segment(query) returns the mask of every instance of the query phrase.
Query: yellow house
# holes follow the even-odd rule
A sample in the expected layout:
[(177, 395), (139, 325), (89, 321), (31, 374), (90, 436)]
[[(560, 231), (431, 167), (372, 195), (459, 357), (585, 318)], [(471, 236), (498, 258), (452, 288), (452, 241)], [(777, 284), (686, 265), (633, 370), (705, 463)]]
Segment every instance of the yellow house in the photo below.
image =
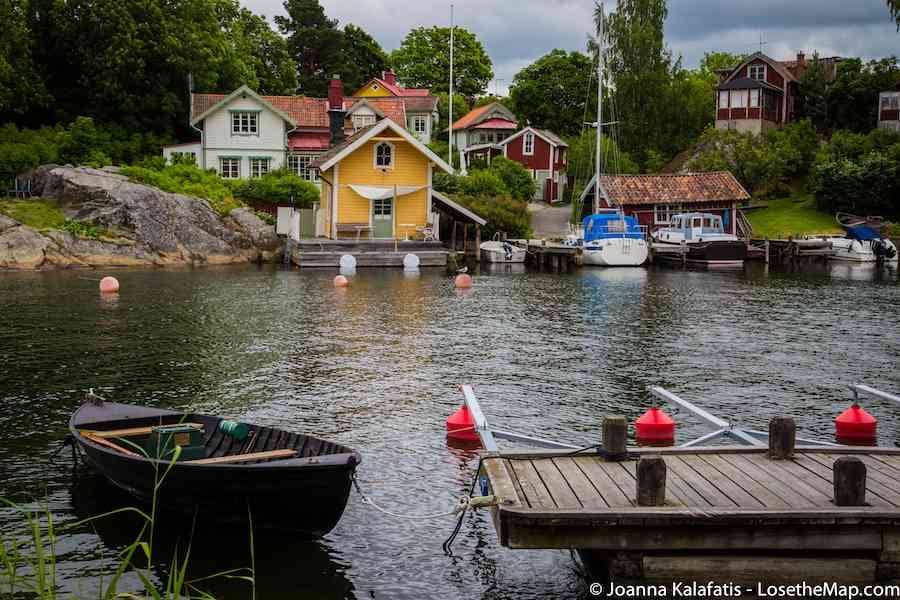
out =
[(452, 168), (409, 132), (389, 119), (383, 119), (375, 124), (362, 129), (335, 146), (311, 164), (319, 170), (321, 184), (321, 199), (320, 210), (324, 210), (324, 229), (326, 237), (337, 239), (343, 237), (385, 239), (413, 238), (432, 222), (432, 178), (435, 167), (452, 174)]

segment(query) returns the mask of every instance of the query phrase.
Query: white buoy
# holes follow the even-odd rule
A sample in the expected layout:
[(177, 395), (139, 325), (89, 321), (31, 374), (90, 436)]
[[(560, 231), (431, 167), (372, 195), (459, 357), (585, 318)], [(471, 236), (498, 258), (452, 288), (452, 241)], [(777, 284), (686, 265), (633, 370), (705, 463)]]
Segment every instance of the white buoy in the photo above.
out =
[(412, 271), (416, 271), (419, 269), (420, 261), (419, 257), (416, 254), (409, 253), (404, 256), (403, 261), (404, 270)]
[(340, 266), (341, 270), (355, 270), (357, 263), (356, 258), (352, 255), (346, 254), (341, 256), (340, 261)]

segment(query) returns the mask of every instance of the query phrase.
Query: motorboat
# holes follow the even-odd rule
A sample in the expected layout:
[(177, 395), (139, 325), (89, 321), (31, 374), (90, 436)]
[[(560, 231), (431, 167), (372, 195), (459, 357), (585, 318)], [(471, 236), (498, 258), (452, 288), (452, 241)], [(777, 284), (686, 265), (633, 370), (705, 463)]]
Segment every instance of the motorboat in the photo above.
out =
[(513, 244), (505, 240), (500, 240), (499, 235), (495, 235), (493, 240), (484, 242), (480, 246), (480, 250), (485, 261), (491, 263), (524, 263), (526, 258), (527, 253), (526, 249)]
[(652, 239), (657, 256), (661, 259), (681, 262), (713, 268), (741, 268), (747, 256), (747, 243), (735, 235), (724, 232), (722, 216), (710, 213), (691, 212), (673, 215), (669, 227), (662, 227), (653, 232)]
[(882, 230), (886, 223), (882, 217), (862, 217), (845, 213), (837, 213), (836, 220), (846, 231), (846, 235), (842, 238), (830, 238), (832, 250), (831, 259), (864, 263), (869, 262), (898, 262), (898, 252), (894, 243), (889, 239), (882, 237)]
[(607, 211), (587, 216), (584, 220), (583, 263), (589, 265), (613, 267), (620, 266), (640, 266), (648, 259), (648, 246), (645, 240), (645, 235), (635, 217), (622, 215), (619, 211)]

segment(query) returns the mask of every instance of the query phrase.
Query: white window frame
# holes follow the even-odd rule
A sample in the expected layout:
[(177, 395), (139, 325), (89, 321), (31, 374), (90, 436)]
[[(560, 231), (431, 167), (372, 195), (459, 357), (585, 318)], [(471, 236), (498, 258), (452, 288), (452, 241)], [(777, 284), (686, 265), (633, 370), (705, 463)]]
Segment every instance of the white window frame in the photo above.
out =
[(259, 136), (259, 111), (235, 110), (230, 112), (231, 120), (231, 135), (250, 136), (252, 135)]
[(729, 108), (729, 92), (726, 90), (719, 90), (718, 102), (719, 101), (718, 107), (726, 109)]
[[(766, 81), (767, 73), (767, 65), (763, 64), (752, 64), (748, 66), (748, 78), (753, 79), (759, 81)], [(761, 77), (755, 77), (754, 74), (755, 71), (758, 75), (761, 68)]]
[(748, 90), (744, 89), (742, 90), (733, 90), (731, 97), (731, 108), (735, 108), (739, 109), (743, 108), (747, 108), (748, 100)]
[(360, 114), (354, 114), (350, 117), (355, 131), (357, 131), (365, 127), (376, 124), (377, 118), (376, 114), (362, 113)]
[(523, 135), (523, 155), (530, 156), (534, 155), (535, 136), (532, 132), (528, 132)]
[(320, 156), (320, 153), (306, 153), (296, 152), (288, 155), (288, 168), (301, 178), (312, 183), (319, 183), (319, 173), (317, 168), (309, 166), (314, 160)]
[[(241, 179), (241, 166), (242, 160), (238, 157), (219, 157), (219, 175), (224, 179)], [(226, 164), (228, 164), (228, 168), (226, 168)], [(236, 167), (233, 169), (230, 167)]]
[(256, 178), (261, 177), (269, 172), (271, 168), (271, 157), (249, 157), (249, 174), (250, 178)]
[(412, 120), (412, 129), (414, 133), (418, 136), (422, 136), (427, 135), (428, 131), (428, 117), (425, 115), (413, 115)]
[(760, 90), (758, 89), (750, 89), (749, 92), (749, 98), (748, 107), (753, 108), (758, 108), (760, 104), (759, 102)]
[[(379, 141), (373, 147), (373, 165), (375, 169), (394, 169), (396, 162), (396, 148), (392, 143), (385, 141)], [(390, 148), (390, 163), (387, 165), (379, 165), (378, 160), (378, 149), (383, 146)]]
[(659, 225), (670, 225), (673, 215), (677, 214), (677, 206), (672, 204), (654, 204), (654, 224)]
[(892, 93), (883, 93), (881, 99), (880, 110), (896, 110), (900, 109), (900, 92), (894, 92)]

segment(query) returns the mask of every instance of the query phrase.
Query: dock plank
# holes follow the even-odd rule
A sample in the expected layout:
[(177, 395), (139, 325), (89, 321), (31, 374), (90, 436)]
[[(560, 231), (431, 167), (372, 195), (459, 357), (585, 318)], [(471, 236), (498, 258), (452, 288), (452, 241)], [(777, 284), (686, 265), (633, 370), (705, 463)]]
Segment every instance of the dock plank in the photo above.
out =
[(770, 508), (789, 508), (789, 503), (783, 498), (767, 488), (764, 483), (766, 479), (759, 481), (753, 477), (750, 473), (739, 470), (719, 456), (715, 455), (706, 455), (698, 458), (708, 463), (754, 498), (763, 506)]
[(741, 485), (724, 474), (707, 461), (707, 457), (686, 455), (680, 458), (701, 476), (705, 478), (721, 492), (732, 500), (737, 506), (746, 507), (765, 507), (764, 503), (759, 500), (751, 494)]
[(598, 458), (590, 456), (580, 456), (573, 459), (574, 462), (591, 482), (598, 491), (608, 505), (612, 508), (620, 508), (633, 506), (633, 502), (610, 476), (602, 466)]
[(694, 470), (688, 463), (683, 460), (685, 455), (674, 455), (665, 457), (667, 467), (677, 474), (679, 477), (707, 502), (709, 506), (718, 507), (736, 507), (737, 505), (733, 500), (724, 494), (716, 487), (705, 478)]
[(793, 461), (773, 461), (762, 455), (743, 455), (739, 457), (768, 472), (775, 478), (794, 490), (796, 494), (803, 496), (814, 507), (833, 507), (832, 499), (833, 489), (827, 489), (823, 491), (822, 487), (817, 483), (818, 477), (813, 476), (811, 484), (809, 474), (801, 467), (797, 467)]
[[(819, 485), (821, 490), (832, 498), (834, 493), (833, 480), (833, 473), (832, 469), (814, 460), (809, 454), (794, 461), (795, 465), (799, 466), (818, 477), (817, 485)], [(872, 481), (867, 479), (867, 493), (866, 498), (867, 502), (874, 506), (885, 507), (894, 507), (894, 504), (886, 500), (872, 488), (878, 486)], [(862, 457), (857, 455), (858, 459)]]
[(634, 505), (636, 498), (636, 481), (635, 476), (631, 475), (623, 466), (622, 462), (616, 461), (606, 462), (601, 460), (598, 464), (600, 465), (623, 493), (630, 504)]
[(551, 494), (540, 477), (531, 460), (515, 460), (510, 462), (516, 475), (529, 504), (533, 508), (558, 508)]
[(535, 460), (532, 463), (535, 469), (559, 508), (583, 508), (582, 504), (574, 492), (569, 483), (555, 463), (552, 458), (551, 459)]
[(750, 461), (742, 460), (741, 455), (722, 455), (718, 457), (727, 462), (754, 479), (758, 483), (767, 487), (769, 491), (777, 496), (785, 503), (787, 507), (799, 508), (810, 507), (810, 502), (806, 498), (798, 494), (788, 485), (773, 476)]
[(521, 502), (511, 476), (508, 472), (504, 460), (499, 458), (485, 459), (482, 464), (484, 470), (490, 481), (493, 494), (502, 498), (511, 505), (519, 505)]
[[(675, 475), (671, 470), (667, 469), (666, 478), (666, 504), (673, 506), (683, 506), (687, 507), (694, 506), (710, 506), (701, 497)], [(631, 461), (625, 461), (622, 464), (632, 477), (636, 479), (636, 474), (637, 462)]]
[[(866, 486), (867, 490), (867, 500), (874, 505), (900, 506), (900, 483), (881, 472), (873, 462), (877, 462), (866, 456), (858, 456), (867, 466)], [(833, 462), (842, 455), (821, 454), (819, 455), (809, 455), (813, 467), (825, 478), (833, 481)]]
[(552, 458), (555, 465), (569, 484), (582, 506), (586, 508), (605, 508), (609, 506), (603, 497), (571, 457)]

